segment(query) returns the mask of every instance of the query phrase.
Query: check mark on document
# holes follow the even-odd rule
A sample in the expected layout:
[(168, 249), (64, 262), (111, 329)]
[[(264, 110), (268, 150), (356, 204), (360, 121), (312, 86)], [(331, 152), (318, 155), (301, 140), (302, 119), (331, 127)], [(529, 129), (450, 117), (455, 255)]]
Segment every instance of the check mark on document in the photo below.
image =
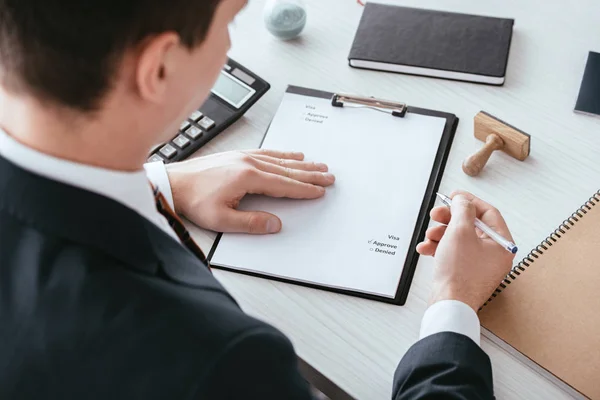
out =
[(386, 255), (394, 256), (398, 247), (394, 242), (399, 241), (399, 237), (394, 235), (389, 234), (383, 241), (379, 241), (374, 239), (369, 240), (368, 242), (371, 246), (369, 251), (381, 254)]

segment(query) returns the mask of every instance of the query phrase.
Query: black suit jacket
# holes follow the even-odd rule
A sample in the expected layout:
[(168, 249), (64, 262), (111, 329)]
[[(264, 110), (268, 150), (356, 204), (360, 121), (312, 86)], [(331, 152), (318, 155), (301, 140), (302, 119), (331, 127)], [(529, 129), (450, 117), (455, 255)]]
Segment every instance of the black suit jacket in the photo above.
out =
[[(196, 257), (151, 222), (125, 206), (102, 196), (32, 174), (0, 157), (0, 399), (278, 399), (301, 400), (311, 398), (309, 387), (298, 372), (296, 355), (289, 340), (276, 329), (243, 313), (235, 301)], [(445, 333), (435, 341), (421, 341), (410, 351), (399, 366), (394, 398), (408, 398), (446, 391), (491, 390), (489, 361), (475, 344)], [(455, 346), (451, 352), (441, 351), (445, 342)]]
[(494, 399), (491, 364), (488, 356), (479, 346), (466, 336), (448, 332), (443, 332), (424, 338), (411, 347), (400, 363), (395, 375), (393, 398), (397, 400), (419, 399), (440, 400), (444, 399), (453, 400), (466, 400), (470, 399), (483, 400)]

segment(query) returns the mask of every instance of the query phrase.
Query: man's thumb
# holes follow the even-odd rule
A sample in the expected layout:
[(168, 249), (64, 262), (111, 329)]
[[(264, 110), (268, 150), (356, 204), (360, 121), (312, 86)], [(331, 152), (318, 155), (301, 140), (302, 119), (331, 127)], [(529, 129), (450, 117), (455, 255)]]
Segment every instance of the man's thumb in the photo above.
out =
[(254, 211), (241, 211), (233, 209), (229, 209), (224, 219), (223, 224), (224, 231), (240, 233), (261, 234), (270, 234), (279, 232), (281, 230), (282, 224), (279, 218), (272, 214), (264, 212)]
[(457, 195), (452, 199), (451, 214), (451, 218), (449, 226), (466, 226), (470, 227), (474, 229), (474, 227), (476, 216), (476, 207), (468, 198), (463, 195)]

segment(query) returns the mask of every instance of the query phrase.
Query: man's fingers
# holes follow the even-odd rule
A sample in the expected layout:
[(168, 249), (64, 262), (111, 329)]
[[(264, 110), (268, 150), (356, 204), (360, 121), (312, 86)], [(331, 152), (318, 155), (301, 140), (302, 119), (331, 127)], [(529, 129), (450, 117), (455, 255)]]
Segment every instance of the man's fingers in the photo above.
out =
[(256, 172), (246, 184), (248, 188), (248, 192), (252, 194), (261, 194), (273, 197), (283, 197), (295, 199), (313, 199), (322, 197), (325, 193), (325, 188), (321, 186), (302, 182), (280, 175), (256, 170)]
[(472, 230), (474, 236), (475, 234), (475, 225), (476, 213), (477, 211), (475, 206), (471, 200), (462, 194), (458, 194), (452, 199), (451, 214), (451, 219), (448, 225), (451, 229), (458, 228), (464, 228)]
[(272, 157), (282, 159), (296, 160), (300, 161), (304, 160), (304, 154), (301, 152), (290, 152), (273, 150), (265, 149), (258, 149), (254, 150), (243, 151), (245, 153), (253, 156), (260, 155)]
[(283, 176), (289, 178), (302, 182), (326, 187), (334, 183), (335, 178), (332, 174), (315, 171), (308, 171), (290, 168), (277, 165), (256, 159), (255, 167), (262, 171)]
[(426, 238), (432, 241), (439, 242), (441, 241), (446, 231), (447, 227), (442, 225), (440, 226), (436, 226), (428, 229), (426, 233)]
[(417, 245), (417, 252), (424, 256), (434, 256), (438, 246), (447, 228), (446, 226), (437, 226), (428, 229), (426, 233), (426, 237), (425, 241)]
[(436, 251), (438, 246), (438, 243), (427, 239), (423, 242), (418, 244), (416, 249), (419, 254), (425, 256), (435, 256)]
[(504, 219), (500, 212), (495, 207), (480, 199), (468, 192), (460, 191), (455, 191), (450, 197), (454, 199), (455, 196), (462, 196), (470, 201), (476, 207), (476, 217), (503, 236), (512, 241), (512, 236)]
[(269, 213), (256, 211), (241, 211), (225, 207), (222, 212), (219, 222), (219, 226), (223, 232), (232, 233), (267, 234), (271, 234), (279, 232), (281, 230), (282, 224), (280, 219), (274, 215)]
[(451, 217), (451, 213), (449, 208), (446, 206), (440, 206), (432, 209), (430, 213), (431, 219), (439, 223), (447, 225), (450, 221)]
[(470, 193), (465, 191), (454, 191), (450, 196), (453, 200), (455, 196), (461, 196), (463, 197), (475, 205), (476, 209), (476, 217), (481, 219), (485, 213), (494, 210), (498, 211), (494, 207)]
[(309, 171), (313, 171), (328, 172), (328, 165), (321, 163), (310, 162), (304, 161), (300, 161), (292, 159), (279, 158), (263, 155), (251, 155), (254, 159), (263, 161), (272, 164), (280, 166), (300, 170)]

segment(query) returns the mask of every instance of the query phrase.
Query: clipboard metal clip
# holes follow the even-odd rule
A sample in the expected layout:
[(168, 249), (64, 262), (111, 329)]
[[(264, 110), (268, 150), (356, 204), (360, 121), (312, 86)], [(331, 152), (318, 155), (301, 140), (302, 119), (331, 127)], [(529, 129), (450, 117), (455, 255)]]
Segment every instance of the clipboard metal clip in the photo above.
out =
[(346, 105), (352, 105), (357, 108), (364, 107), (391, 114), (393, 116), (403, 118), (406, 114), (408, 107), (406, 103), (402, 103), (370, 97), (365, 97), (342, 94), (334, 94), (332, 98), (332, 106), (337, 107), (343, 107)]

